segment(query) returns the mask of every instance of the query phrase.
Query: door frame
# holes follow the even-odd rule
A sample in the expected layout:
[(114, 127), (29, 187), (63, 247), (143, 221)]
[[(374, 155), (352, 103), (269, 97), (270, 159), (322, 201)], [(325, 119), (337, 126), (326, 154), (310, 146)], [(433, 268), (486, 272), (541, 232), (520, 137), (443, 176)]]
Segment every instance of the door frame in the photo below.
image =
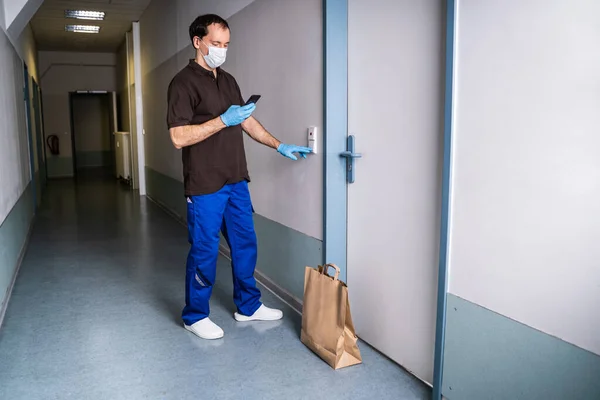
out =
[(33, 213), (36, 214), (38, 201), (37, 196), (38, 196), (36, 187), (37, 183), (35, 177), (35, 157), (33, 131), (31, 121), (31, 109), (30, 86), (30, 76), (27, 64), (23, 61), (23, 74), (24, 78), (23, 91), (25, 106), (25, 113), (29, 147), (30, 169), (30, 180), (32, 189), (33, 203)]
[(458, 0), (446, 0), (445, 61), (443, 143), (442, 193), (439, 254), (437, 300), (436, 332), (435, 339), (433, 385), (432, 400), (442, 400), (443, 364), (446, 322), (448, 283), (448, 256), (450, 248), (450, 215), (452, 196), (452, 185), (454, 101), (455, 64), (457, 17)]
[(41, 86), (38, 85), (39, 93), (39, 97), (40, 115), (42, 131), (42, 137), (44, 153), (45, 171), (46, 171), (45, 182), (46, 186), (48, 182), (48, 168), (47, 159), (48, 161), (47, 147), (45, 131), (44, 115), (43, 100), (43, 95), (42, 91)]
[(41, 99), (41, 89), (34, 77), (32, 77), (33, 101), (33, 105), (35, 114), (34, 116), (36, 128), (37, 157), (38, 161), (38, 167), (41, 191), (40, 196), (41, 198), (47, 182), (47, 172), (46, 151), (45, 136), (43, 126), (42, 106)]
[(136, 138), (136, 147), (135, 151), (137, 155), (138, 183), (138, 188), (140, 196), (144, 196), (147, 194), (145, 168), (145, 140), (144, 117), (144, 109), (142, 85), (142, 78), (141, 41), (140, 22), (132, 22), (132, 28), (134, 75), (135, 105), (136, 132), (132, 132)]
[(348, 128), (348, 0), (323, 0), (323, 18), (324, 84), (323, 113), (324, 135), (323, 139), (324, 147), (324, 163), (323, 192), (324, 196), (323, 217), (323, 257), (325, 262), (335, 262), (340, 269), (340, 279), (346, 282), (347, 254), (347, 200), (346, 161), (338, 155), (346, 150)]
[(75, 134), (74, 121), (73, 102), (73, 98), (78, 92), (69, 92), (69, 106), (70, 128), (71, 150), (71, 154), (73, 174), (74, 179), (78, 178), (77, 177), (77, 166), (76, 153)]
[[(334, 262), (341, 268), (341, 279), (345, 281), (347, 272), (347, 197), (346, 162), (339, 154), (346, 150), (348, 130), (348, 0), (323, 0), (323, 47), (324, 71), (323, 104), (324, 120), (323, 233), (323, 258), (325, 262)], [(452, 158), (453, 88), (455, 54), (455, 36), (457, 0), (445, 0), (445, 26), (445, 76), (444, 99), (442, 191), (438, 273), (436, 329), (432, 399), (438, 400), (442, 398), (444, 339), (446, 323), (446, 308), (448, 281), (449, 218), (450, 214)]]
[(74, 121), (73, 102), (73, 96), (78, 92), (69, 92), (69, 107), (70, 129), (71, 151), (72, 166), (73, 172), (73, 176), (76, 180), (77, 176), (77, 169), (76, 167), (77, 163), (76, 158), (75, 135)]

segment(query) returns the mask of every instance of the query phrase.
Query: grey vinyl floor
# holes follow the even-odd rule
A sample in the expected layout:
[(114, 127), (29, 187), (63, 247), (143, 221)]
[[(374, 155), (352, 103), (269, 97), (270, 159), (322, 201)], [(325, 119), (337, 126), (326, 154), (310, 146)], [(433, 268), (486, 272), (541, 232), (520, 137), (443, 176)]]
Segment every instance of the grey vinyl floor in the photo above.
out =
[(219, 260), (218, 280), (211, 301), (211, 318), (225, 329), (225, 338), (218, 341), (203, 341), (182, 328), (180, 315), (184, 299), (185, 260), (188, 249), (186, 228), (148, 200), (135, 195), (110, 178), (92, 175), (76, 180), (50, 181), (33, 228), (29, 246), (21, 267), (0, 333), (0, 399), (278, 399), (429, 399), (431, 390), (383, 356), (361, 342), (364, 364), (334, 372), (299, 341), (301, 317), (262, 287), (263, 300), (268, 306), (284, 308), (285, 317), (283, 321), (239, 324), (232, 319), (234, 308), (229, 266), (225, 257)]

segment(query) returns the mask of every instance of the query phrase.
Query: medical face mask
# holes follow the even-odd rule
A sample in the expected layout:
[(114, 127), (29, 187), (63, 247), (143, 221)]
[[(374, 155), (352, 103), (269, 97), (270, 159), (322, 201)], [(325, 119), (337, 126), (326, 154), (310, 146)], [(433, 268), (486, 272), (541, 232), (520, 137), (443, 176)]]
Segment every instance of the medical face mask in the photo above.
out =
[(211, 68), (216, 68), (222, 65), (226, 61), (226, 56), (227, 48), (220, 48), (206, 45), (203, 41), (201, 41), (208, 49), (208, 55), (203, 56), (203, 57), (207, 64)]

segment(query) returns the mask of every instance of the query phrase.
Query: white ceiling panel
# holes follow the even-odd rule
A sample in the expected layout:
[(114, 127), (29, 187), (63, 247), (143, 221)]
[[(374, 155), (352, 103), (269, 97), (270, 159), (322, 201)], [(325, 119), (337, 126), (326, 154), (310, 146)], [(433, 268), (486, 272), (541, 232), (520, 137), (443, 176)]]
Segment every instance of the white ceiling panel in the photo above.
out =
[[(115, 52), (124, 39), (125, 33), (131, 29), (131, 23), (139, 19), (151, 0), (45, 0), (32, 20), (31, 24), (39, 51), (73, 51), (96, 52)], [(105, 21), (82, 20), (69, 18), (65, 18), (64, 13), (68, 9), (75, 10), (102, 11), (106, 12)], [(99, 34), (65, 32), (65, 26), (68, 24), (83, 25), (97, 25), (101, 27)]]

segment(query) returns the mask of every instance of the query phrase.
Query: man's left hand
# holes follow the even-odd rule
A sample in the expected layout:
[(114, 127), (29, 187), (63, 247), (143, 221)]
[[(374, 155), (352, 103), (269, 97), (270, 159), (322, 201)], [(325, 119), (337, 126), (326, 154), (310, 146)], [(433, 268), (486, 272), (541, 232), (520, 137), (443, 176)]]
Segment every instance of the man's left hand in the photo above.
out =
[(277, 150), (279, 153), (288, 158), (294, 160), (298, 160), (294, 153), (298, 153), (302, 158), (306, 159), (306, 155), (313, 152), (310, 148), (293, 145), (289, 145), (281, 143), (278, 147)]

